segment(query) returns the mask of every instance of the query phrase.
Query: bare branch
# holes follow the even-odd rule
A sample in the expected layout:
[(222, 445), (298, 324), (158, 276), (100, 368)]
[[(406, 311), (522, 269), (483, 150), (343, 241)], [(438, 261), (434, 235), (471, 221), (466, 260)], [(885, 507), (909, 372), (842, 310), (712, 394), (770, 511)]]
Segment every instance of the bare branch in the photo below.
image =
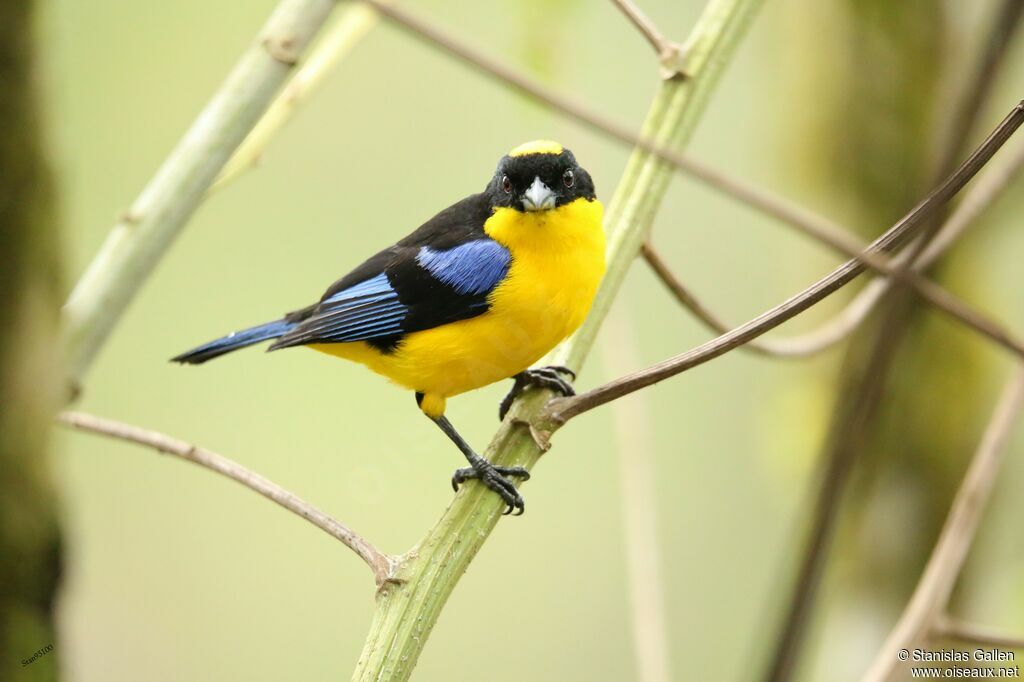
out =
[(1014, 338), (999, 324), (990, 320), (932, 281), (923, 277), (913, 270), (893, 264), (877, 252), (867, 249), (847, 232), (839, 230), (821, 230), (817, 227), (811, 226), (805, 231), (845, 256), (858, 259), (861, 263), (903, 285), (910, 287), (916, 294), (939, 309), (1020, 356), (1024, 357), (1024, 343)]
[[(850, 260), (798, 294), (731, 331), (696, 348), (577, 396), (553, 399), (547, 406), (547, 417), (561, 424), (575, 416), (617, 398), (688, 370), (744, 344), (802, 312), (847, 284), (864, 271), (865, 265), (859, 260)], [(1024, 101), (1021, 101), (976, 150), (944, 182), (897, 223), (868, 246), (868, 251), (875, 254), (890, 252), (911, 238), (915, 230), (951, 199), (986, 163), (1024, 121)]]
[(967, 149), (966, 142), (974, 129), (983, 106), (992, 91), (1001, 67), (1011, 49), (1011, 45), (1024, 13), (1024, 0), (1000, 0), (980, 48), (981, 52), (980, 59), (972, 68), (972, 74), (967, 78), (966, 85), (955, 99), (959, 102), (953, 110), (945, 135), (947, 144), (943, 145), (936, 163), (937, 173), (945, 173), (955, 166), (957, 157)]
[(611, 0), (649, 42), (654, 49), (662, 66), (662, 75), (666, 79), (685, 74), (685, 50), (678, 44), (666, 38), (652, 21), (630, 0)]
[(900, 660), (898, 656), (900, 649), (912, 649), (929, 638), (944, 612), (973, 540), (981, 516), (994, 485), (1011, 428), (1024, 405), (1024, 366), (1017, 366), (1012, 377), (1005, 387), (952, 505), (948, 516), (919, 582), (904, 612), (864, 678), (864, 682), (881, 682), (894, 678)]
[(654, 143), (539, 84), (465, 44), (434, 26), (410, 14), (395, 4), (387, 4), (379, 0), (360, 0), (419, 38), (545, 105), (613, 138), (653, 154), (679, 170), (683, 170), (709, 186), (762, 211), (796, 228), (846, 256), (862, 260), (866, 265), (911, 287), (924, 299), (1001, 345), (1024, 357), (1024, 343), (1013, 338), (999, 325), (971, 308), (937, 285), (916, 274), (893, 266), (875, 253), (862, 250), (858, 240), (839, 225), (767, 192)]
[[(833, 345), (847, 336), (864, 319), (878, 298), (859, 295), (836, 315), (818, 328), (807, 334), (779, 339), (763, 338), (753, 339), (739, 348), (768, 356), (792, 358), (813, 355)], [(669, 290), (681, 305), (689, 310), (712, 331), (718, 334), (727, 333), (732, 327), (726, 324), (705, 306), (674, 274), (655, 248), (648, 242), (643, 245), (641, 253), (645, 260), (659, 279)]]
[(1008, 634), (994, 629), (980, 626), (955, 619), (947, 615), (940, 617), (931, 630), (931, 637), (958, 641), (1003, 649), (1013, 649), (1024, 650), (1024, 636)]
[(1006, 157), (994, 159), (985, 169), (971, 188), (966, 191), (960, 203), (915, 262), (915, 270), (924, 270), (936, 262), (991, 204), (995, 202), (1020, 174), (1024, 166), (1024, 144), (1017, 144), (1015, 149), (1005, 151)]
[[(1019, 144), (1009, 154), (995, 158), (965, 192), (963, 198), (935, 237), (915, 260), (912, 270), (920, 272), (934, 264), (973, 224), (976, 219), (1003, 194), (1024, 168), (1024, 144)], [(789, 337), (755, 339), (742, 347), (764, 355), (789, 358), (810, 356), (826, 350), (849, 336), (871, 312), (875, 305), (890, 288), (893, 280), (883, 277), (874, 279), (838, 313), (811, 331)], [(725, 323), (697, 298), (675, 275), (658, 251), (649, 242), (644, 244), (641, 254), (657, 276), (678, 301), (715, 333), (722, 334), (733, 328)], [(910, 260), (911, 252), (904, 251), (890, 261), (891, 266), (900, 267)]]
[(59, 422), (69, 427), (142, 445), (166, 454), (170, 454), (217, 472), (251, 489), (303, 518), (341, 542), (361, 558), (371, 569), (378, 587), (393, 579), (397, 559), (382, 552), (353, 530), (285, 489), (223, 456), (158, 432), (84, 413), (67, 411), (56, 416)]
[[(1002, 195), (1024, 168), (1024, 144), (1019, 144), (1008, 157), (996, 157), (964, 193), (964, 197), (939, 231), (914, 262), (913, 270), (920, 272), (931, 266), (973, 225), (975, 220)], [(839, 313), (816, 329), (802, 335), (771, 341), (777, 345), (796, 353), (811, 354), (825, 349), (845, 338), (868, 316), (876, 304), (891, 287), (892, 280), (880, 277), (873, 280)], [(907, 262), (912, 254), (905, 250), (890, 262), (898, 266)]]
[[(931, 266), (973, 225), (975, 220), (1002, 195), (1024, 168), (1024, 144), (1018, 144), (1008, 156), (995, 158), (969, 187), (955, 210), (914, 263), (913, 270), (920, 272)], [(880, 277), (874, 279), (836, 315), (807, 333), (775, 339), (769, 338), (755, 339), (742, 347), (762, 354), (781, 357), (804, 357), (824, 351), (850, 335), (868, 315), (892, 283), (889, 278)], [(656, 275), (682, 305), (688, 309), (711, 330), (720, 335), (732, 329), (700, 301), (675, 275), (658, 251), (649, 242), (644, 244), (641, 254)], [(910, 253), (902, 252), (889, 262), (894, 266), (901, 266), (909, 260)]]

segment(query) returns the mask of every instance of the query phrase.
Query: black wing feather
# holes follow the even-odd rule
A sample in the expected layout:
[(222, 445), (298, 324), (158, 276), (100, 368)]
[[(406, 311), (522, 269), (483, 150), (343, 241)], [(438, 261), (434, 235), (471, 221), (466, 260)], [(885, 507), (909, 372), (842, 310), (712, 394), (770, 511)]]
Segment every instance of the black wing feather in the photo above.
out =
[[(458, 286), (458, 282), (444, 281), (437, 276), (438, 269), (424, 266), (419, 257), (425, 246), (433, 252), (445, 252), (481, 240), (494, 244), (482, 229), (491, 212), (490, 203), (482, 193), (470, 196), (439, 213), (401, 241), (375, 255), (329, 287), (317, 305), (289, 314), (286, 320), (299, 323), (271, 346), (270, 350), (306, 344), (366, 341), (386, 352), (395, 349), (406, 334), (473, 317), (487, 311), (490, 288)], [(497, 281), (499, 261), (490, 265)]]

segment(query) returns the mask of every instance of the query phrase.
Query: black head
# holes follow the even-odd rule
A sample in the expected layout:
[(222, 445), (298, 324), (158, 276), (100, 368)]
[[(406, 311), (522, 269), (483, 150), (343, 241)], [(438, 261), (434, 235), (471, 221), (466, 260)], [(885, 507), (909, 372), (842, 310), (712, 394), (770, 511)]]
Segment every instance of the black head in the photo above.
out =
[(492, 208), (508, 207), (520, 211), (540, 211), (556, 208), (580, 198), (591, 200), (596, 198), (593, 182), (588, 173), (578, 165), (572, 152), (555, 142), (540, 140), (526, 143), (514, 149), (501, 159), (495, 174), (485, 191), (491, 202)]

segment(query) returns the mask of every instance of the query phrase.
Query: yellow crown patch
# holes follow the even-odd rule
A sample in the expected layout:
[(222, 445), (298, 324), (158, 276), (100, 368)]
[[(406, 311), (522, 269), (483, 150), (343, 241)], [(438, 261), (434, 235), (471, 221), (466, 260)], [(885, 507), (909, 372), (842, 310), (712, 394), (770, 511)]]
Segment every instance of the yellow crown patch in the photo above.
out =
[(534, 140), (520, 145), (509, 152), (507, 156), (514, 157), (536, 154), (550, 154), (557, 155), (563, 153), (563, 148), (561, 144), (550, 140)]

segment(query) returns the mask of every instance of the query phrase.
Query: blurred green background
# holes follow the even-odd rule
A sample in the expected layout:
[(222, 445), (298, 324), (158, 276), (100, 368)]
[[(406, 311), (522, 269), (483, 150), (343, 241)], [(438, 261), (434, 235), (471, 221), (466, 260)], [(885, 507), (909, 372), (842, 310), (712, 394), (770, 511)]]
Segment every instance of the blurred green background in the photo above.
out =
[[(406, 395), (360, 367), (301, 350), (267, 356), (254, 349), (199, 368), (173, 366), (166, 359), (203, 341), (307, 304), (338, 277), (448, 204), (484, 186), (501, 154), (522, 141), (549, 136), (572, 148), (608, 200), (629, 150), (523, 99), (384, 23), (372, 32), (270, 146), (260, 167), (207, 201), (141, 292), (90, 372), (79, 408), (175, 435), (232, 457), (335, 515), (390, 552), (404, 552), (435, 522), (451, 496), (447, 478), (461, 459)], [(62, 432), (54, 449), (67, 544), (59, 653), (67, 679), (76, 681), (345, 679), (356, 662), (373, 608), (373, 585), (364, 566), (341, 545), (250, 492), (198, 468), (113, 441)], [(653, 427), (661, 549), (672, 668), (677, 679), (742, 680), (754, 678), (773, 637), (775, 605), (785, 592), (802, 508), (837, 386), (839, 349), (807, 362), (771, 361), (737, 352), (647, 391), (644, 399)], [(500, 525), (457, 589), (431, 636), (414, 677), (421, 680), (634, 680), (618, 457), (608, 408), (588, 414), (561, 432), (524, 492), (530, 513)], [(179, 0), (173, 3), (55, 0), (44, 4), (41, 27), (50, 144), (60, 186), (68, 284), (81, 273), (120, 211), (128, 206), (259, 29), (274, 1)], [(858, 55), (843, 38), (848, 3), (767, 2), (708, 108), (690, 150), (693, 155), (873, 234), (915, 201), (914, 187), (882, 224), (842, 179), (859, 150), (835, 142), (852, 124), (834, 106)], [(608, 2), (502, 2), (468, 5), (450, 0), (417, 0), (408, 7), (618, 121), (637, 129), (659, 80), (650, 48)], [(912, 468), (855, 492), (870, 504), (867, 520), (841, 534), (814, 624), (806, 679), (849, 679), (862, 672), (893, 621), (923, 560), (904, 546), (930, 546), (944, 503), (925, 520), (913, 512), (922, 472)], [(655, 224), (654, 241), (689, 285), (726, 319), (738, 323), (789, 296), (838, 262), (827, 249), (679, 175)], [(993, 625), (1024, 630), (1024, 539), (1019, 528), (1024, 480), (1024, 433), (1019, 428), (961, 590), (962, 614)], [(957, 249), (951, 287), (1018, 330), (1024, 329), (1019, 263), (1024, 247), (1019, 184)], [(615, 306), (613, 321), (633, 328), (638, 366), (681, 352), (709, 338), (638, 263)], [(956, 482), (1009, 362), (944, 317), (928, 313), (926, 322), (967, 350), (961, 359), (983, 391), (920, 394), (920, 402), (946, 401), (967, 436), (948, 465)], [(995, 2), (923, 2), (944, 16), (928, 102), (942, 110), (944, 77), (970, 56)], [(496, 404), (508, 386), (494, 386), (450, 402), (449, 415), (471, 442), (483, 449), (496, 426)], [(980, 120), (986, 131), (1021, 97), (1024, 80), (1024, 45), (1016, 44)], [(704, 3), (649, 0), (642, 5), (667, 33), (685, 37)], [(897, 592), (864, 593), (866, 552), (895, 552)], [(613, 376), (601, 361), (621, 352), (604, 337), (579, 383), (587, 388)], [(783, 329), (807, 330), (847, 299), (845, 291)], [(882, 105), (849, 116), (902, 122)], [(939, 440), (948, 423), (919, 424)]]

